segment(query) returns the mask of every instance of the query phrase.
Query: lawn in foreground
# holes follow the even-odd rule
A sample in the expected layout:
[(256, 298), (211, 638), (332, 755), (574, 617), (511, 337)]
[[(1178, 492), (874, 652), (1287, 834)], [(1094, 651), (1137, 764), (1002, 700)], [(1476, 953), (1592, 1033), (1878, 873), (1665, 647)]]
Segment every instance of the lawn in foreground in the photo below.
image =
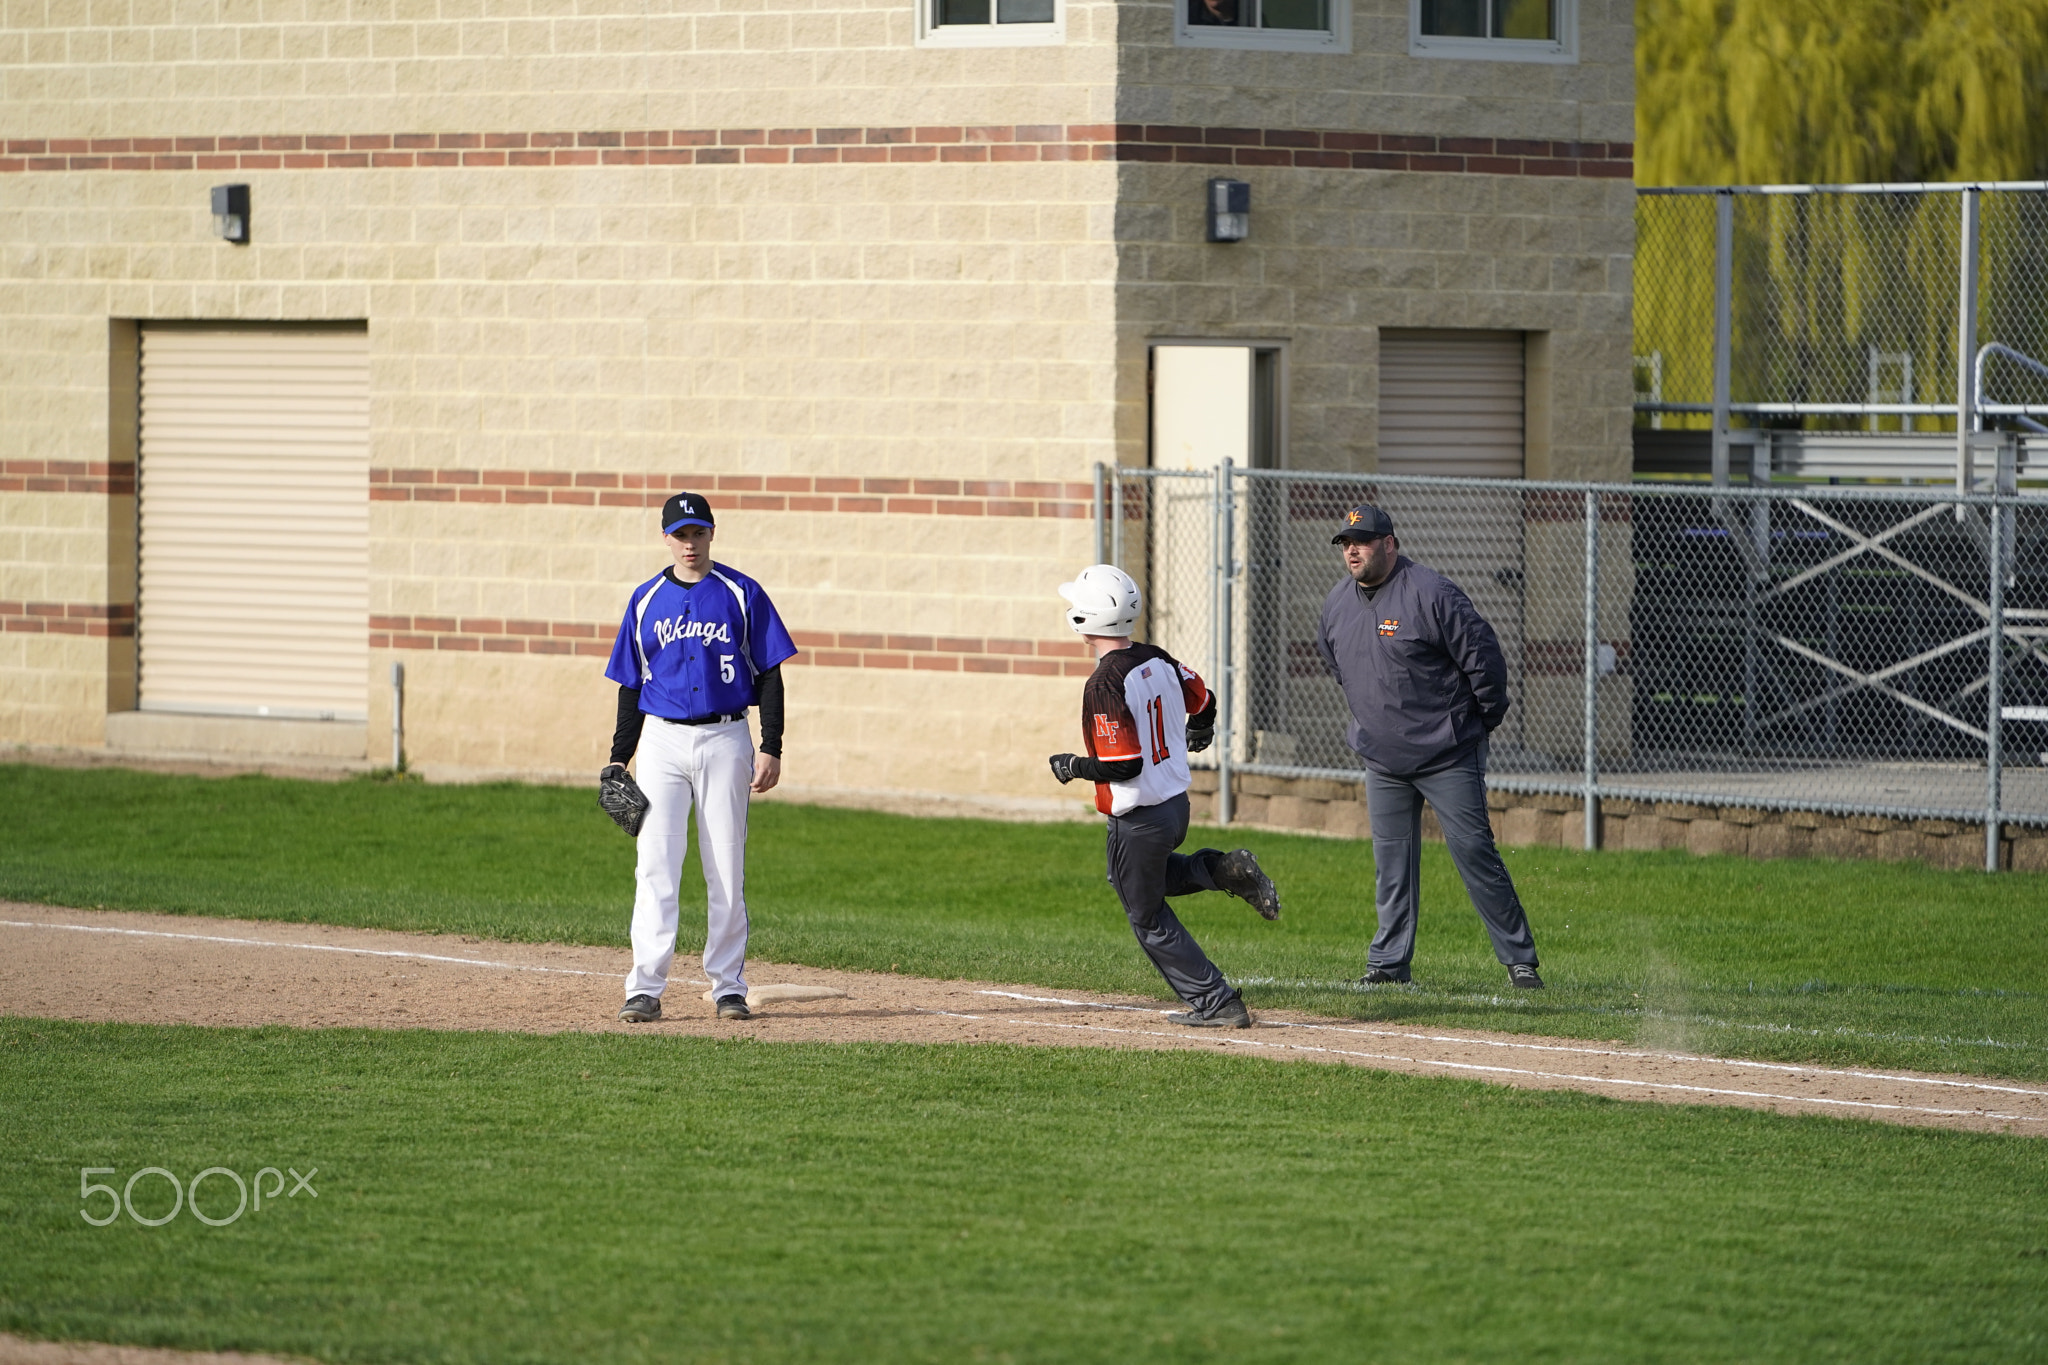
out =
[[(1270, 925), (1227, 897), (1182, 899), (1177, 909), (1254, 1004), (1429, 1025), (1503, 1028), (1746, 1055), (2048, 1078), (2048, 936), (2039, 932), (2048, 876), (1941, 872), (1915, 866), (1516, 849), (1506, 853), (1532, 917), (1550, 990), (1510, 993), (1443, 848), (1428, 846), (1416, 986), (1356, 989), (1372, 924), (1370, 845), (1282, 834), (1197, 831), (1189, 841), (1253, 846), (1281, 886), (1286, 911)], [(631, 896), (632, 846), (597, 812), (593, 789), (180, 778), (115, 770), (73, 771), (0, 765), (0, 898), (310, 921), (536, 940), (624, 944)], [(1164, 989), (1131, 940), (1103, 874), (1100, 827), (918, 819), (765, 801), (754, 808), (749, 880), (755, 955), (789, 962), (1161, 995)], [(685, 870), (682, 947), (701, 947), (701, 879)]]
[[(0, 1327), (34, 1336), (299, 1353), (337, 1361), (1259, 1361), (1660, 1358), (1741, 1361), (2039, 1359), (2048, 1348), (2048, 1142), (1649, 1104), (1222, 1056), (993, 1047), (829, 1046), (637, 1036), (514, 1036), (95, 1026), (9, 1019), (0, 1034)], [(190, 1178), (205, 1168), (318, 1167), (313, 1189), (214, 1229), (182, 1212), (161, 1228), (81, 1219), (80, 1168), (113, 1167), (116, 1186), (147, 1165)], [(169, 1211), (169, 1185), (149, 1175), (132, 1192), (144, 1218)], [(233, 1183), (216, 1175), (201, 1190), (209, 1217), (233, 1212)]]

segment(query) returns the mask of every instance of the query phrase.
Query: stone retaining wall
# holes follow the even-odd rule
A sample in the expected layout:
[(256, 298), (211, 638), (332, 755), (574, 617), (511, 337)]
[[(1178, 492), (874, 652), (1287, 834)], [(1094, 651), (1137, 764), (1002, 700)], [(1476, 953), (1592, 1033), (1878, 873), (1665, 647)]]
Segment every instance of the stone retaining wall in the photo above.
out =
[[(1922, 862), (1937, 868), (1966, 869), (1983, 867), (1985, 847), (1983, 826), (1942, 820), (1909, 820), (1724, 806), (1609, 800), (1600, 803), (1600, 847), (1633, 850), (1683, 849), (1701, 856), (1719, 854), (1764, 859), (1797, 857)], [(1287, 829), (1313, 830), (1345, 838), (1367, 838), (1370, 830), (1362, 783), (1238, 774), (1233, 780), (1234, 822)], [(1583, 803), (1576, 797), (1495, 792), (1488, 799), (1495, 838), (1509, 846), (1580, 847), (1583, 836)], [(2014, 870), (2048, 871), (2048, 829), (2007, 824), (2001, 843), (2001, 865)], [(1218, 776), (1214, 770), (1196, 771), (1191, 796), (1196, 820), (1213, 819)], [(1443, 838), (1432, 811), (1424, 811), (1424, 837), (1439, 841)]]

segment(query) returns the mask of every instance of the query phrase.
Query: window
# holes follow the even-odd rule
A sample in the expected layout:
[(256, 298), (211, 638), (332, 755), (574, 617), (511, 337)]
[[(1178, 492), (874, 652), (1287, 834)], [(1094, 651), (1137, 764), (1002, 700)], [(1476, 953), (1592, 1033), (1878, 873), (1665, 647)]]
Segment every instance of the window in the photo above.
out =
[(1572, 63), (1577, 61), (1576, 0), (1411, 0), (1411, 55), (1484, 60)]
[(1350, 0), (1175, 0), (1179, 10), (1175, 36), (1177, 45), (1186, 46), (1348, 53)]
[(1064, 0), (918, 0), (920, 17), (919, 46), (1010, 46), (1056, 44), (1064, 41)]

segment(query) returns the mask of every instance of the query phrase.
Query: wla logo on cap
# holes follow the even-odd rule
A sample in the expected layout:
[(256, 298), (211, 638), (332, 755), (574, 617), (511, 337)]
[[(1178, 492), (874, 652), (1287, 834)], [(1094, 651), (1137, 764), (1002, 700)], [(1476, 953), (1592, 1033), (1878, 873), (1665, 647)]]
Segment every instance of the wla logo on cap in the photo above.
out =
[(700, 507), (688, 499), (679, 499), (677, 510), (684, 515), (691, 516), (700, 516), (704, 514)]

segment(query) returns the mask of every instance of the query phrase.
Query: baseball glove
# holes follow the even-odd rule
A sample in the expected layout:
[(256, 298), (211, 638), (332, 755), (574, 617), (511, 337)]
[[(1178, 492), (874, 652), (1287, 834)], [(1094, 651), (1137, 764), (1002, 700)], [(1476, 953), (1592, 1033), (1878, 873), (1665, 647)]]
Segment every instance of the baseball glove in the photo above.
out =
[(650, 803), (627, 769), (620, 764), (609, 764), (601, 772), (599, 778), (600, 789), (598, 805), (627, 835), (637, 837), (644, 822)]

